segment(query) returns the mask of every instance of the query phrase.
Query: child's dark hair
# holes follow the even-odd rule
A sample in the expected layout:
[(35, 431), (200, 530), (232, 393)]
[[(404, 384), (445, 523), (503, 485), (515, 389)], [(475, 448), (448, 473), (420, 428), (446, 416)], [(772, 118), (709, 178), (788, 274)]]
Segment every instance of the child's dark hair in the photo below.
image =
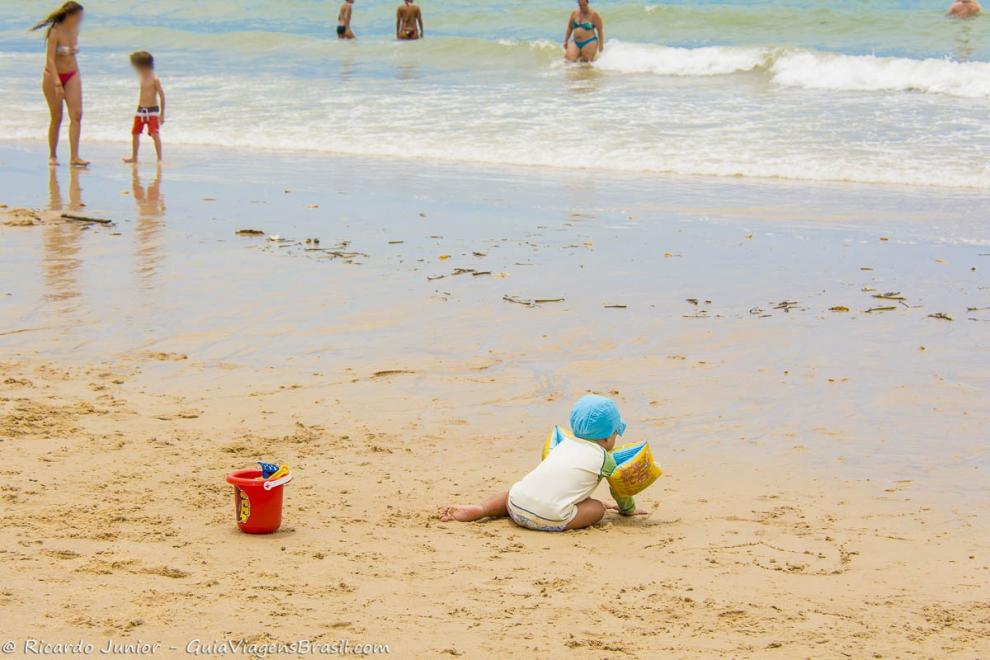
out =
[(64, 3), (61, 7), (50, 14), (44, 19), (31, 28), (32, 32), (47, 27), (46, 38), (47, 39), (53, 27), (63, 22), (69, 17), (81, 13), (84, 9), (82, 5), (74, 1), (69, 1)]
[(132, 65), (136, 67), (154, 69), (154, 57), (148, 51), (138, 51), (130, 54), (130, 61)]

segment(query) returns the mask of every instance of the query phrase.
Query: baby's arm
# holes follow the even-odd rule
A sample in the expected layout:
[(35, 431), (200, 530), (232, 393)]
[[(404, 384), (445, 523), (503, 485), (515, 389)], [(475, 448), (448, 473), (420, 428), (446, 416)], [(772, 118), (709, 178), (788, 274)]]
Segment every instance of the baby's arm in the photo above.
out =
[[(617, 494), (610, 484), (609, 488), (611, 496), (616, 500), (616, 505), (606, 505), (607, 509), (615, 510), (624, 516), (643, 515), (648, 515), (648, 511), (637, 509), (633, 496), (622, 496)], [(606, 458), (602, 469), (601, 476), (606, 478), (611, 476), (617, 468), (615, 460), (610, 451), (606, 453)]]
[(610, 485), (610, 493), (615, 500), (617, 505), (614, 509), (622, 515), (635, 515), (638, 511), (633, 496), (628, 496), (624, 497), (617, 494), (614, 489)]

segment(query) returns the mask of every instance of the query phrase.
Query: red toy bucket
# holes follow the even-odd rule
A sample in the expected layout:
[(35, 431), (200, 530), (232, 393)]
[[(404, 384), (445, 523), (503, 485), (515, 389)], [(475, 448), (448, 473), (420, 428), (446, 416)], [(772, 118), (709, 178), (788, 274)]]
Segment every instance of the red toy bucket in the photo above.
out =
[(227, 482), (234, 486), (235, 519), (241, 531), (251, 534), (266, 534), (276, 532), (281, 525), (283, 492), (283, 486), (292, 479), (291, 473), (274, 480), (262, 480), (262, 471), (257, 469), (248, 469), (234, 472), (227, 476)]

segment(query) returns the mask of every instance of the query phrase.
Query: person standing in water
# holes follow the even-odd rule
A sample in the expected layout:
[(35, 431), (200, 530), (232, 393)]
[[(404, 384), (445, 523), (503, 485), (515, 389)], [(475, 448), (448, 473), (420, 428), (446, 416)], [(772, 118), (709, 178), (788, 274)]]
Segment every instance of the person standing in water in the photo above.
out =
[(356, 38), (351, 28), (351, 22), (354, 0), (346, 0), (341, 4), (338, 16), (337, 35), (339, 39), (349, 40)]
[(578, 8), (571, 13), (568, 20), (564, 41), (565, 57), (568, 62), (592, 62), (605, 48), (605, 36), (602, 19), (598, 13), (589, 7), (589, 0), (577, 0)]
[(404, 0), (403, 4), (398, 7), (396, 17), (396, 38), (400, 40), (415, 40), (425, 36), (421, 9), (411, 0)]
[(75, 167), (86, 167), (90, 162), (81, 158), (79, 152), (83, 103), (81, 77), (76, 56), (79, 51), (79, 33), (83, 17), (83, 5), (70, 0), (33, 27), (32, 32), (46, 27), (46, 64), (43, 75), (42, 89), (50, 111), (48, 138), (50, 153), (49, 165), (58, 165), (57, 150), (63, 116), (63, 104), (68, 109), (70, 122), (69, 136), (70, 140), (70, 164)]
[(982, 9), (977, 0), (956, 0), (947, 12), (947, 16), (957, 18), (969, 18), (974, 17), (981, 13)]

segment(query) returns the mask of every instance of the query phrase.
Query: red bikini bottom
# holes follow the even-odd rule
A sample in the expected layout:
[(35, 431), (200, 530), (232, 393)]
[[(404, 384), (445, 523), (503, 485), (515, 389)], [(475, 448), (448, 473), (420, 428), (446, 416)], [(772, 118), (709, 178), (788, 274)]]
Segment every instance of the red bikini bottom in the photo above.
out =
[(79, 72), (77, 70), (67, 73), (58, 73), (59, 80), (63, 86)]

